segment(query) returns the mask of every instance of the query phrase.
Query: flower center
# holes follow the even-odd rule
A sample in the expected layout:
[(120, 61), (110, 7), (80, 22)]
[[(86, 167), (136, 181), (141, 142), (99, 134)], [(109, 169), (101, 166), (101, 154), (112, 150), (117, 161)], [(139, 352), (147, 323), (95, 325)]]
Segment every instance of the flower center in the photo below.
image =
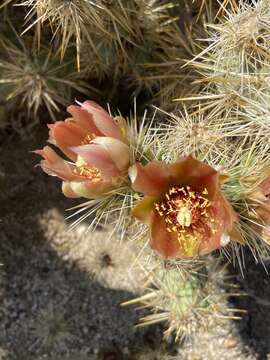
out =
[(211, 203), (206, 196), (208, 192), (206, 188), (201, 192), (193, 189), (191, 186), (185, 185), (187, 186), (177, 186), (171, 187), (165, 195), (165, 198), (161, 201), (155, 204), (155, 208), (160, 216), (165, 220), (167, 232), (176, 233), (181, 247), (186, 255), (194, 255), (198, 249), (198, 247), (203, 236), (206, 232), (207, 227), (215, 221), (210, 216)]
[(88, 164), (87, 164), (81, 156), (78, 156), (75, 164), (76, 166), (73, 170), (74, 174), (81, 176), (93, 181), (100, 181), (101, 177), (100, 171), (95, 167)]

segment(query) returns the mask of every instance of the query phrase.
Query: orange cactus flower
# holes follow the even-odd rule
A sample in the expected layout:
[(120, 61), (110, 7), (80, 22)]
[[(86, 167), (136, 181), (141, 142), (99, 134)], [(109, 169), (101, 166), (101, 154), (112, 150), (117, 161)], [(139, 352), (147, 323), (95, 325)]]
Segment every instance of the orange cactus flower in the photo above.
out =
[(229, 240), (232, 229), (237, 217), (231, 206), (219, 190), (219, 173), (208, 165), (188, 156), (181, 159), (173, 164), (166, 164), (162, 162), (153, 161), (144, 166), (137, 164), (130, 167), (129, 174), (134, 191), (143, 192), (145, 196), (136, 206), (133, 210), (133, 215), (141, 221), (149, 225), (150, 229), (150, 246), (166, 258), (187, 258), (206, 254), (226, 244)]
[(121, 185), (130, 165), (130, 154), (129, 147), (126, 143), (124, 121), (121, 117), (113, 118), (101, 107), (92, 101), (86, 101), (78, 106), (73, 104), (66, 109), (73, 117), (49, 125), (49, 140), (63, 152), (69, 160), (68, 162), (61, 157), (49, 146), (34, 152), (44, 157), (40, 164), (43, 170), (50, 175), (56, 176), (63, 180), (62, 190), (65, 196), (70, 197), (74, 197), (97, 198)]
[(270, 241), (270, 176), (267, 176), (258, 186), (256, 193), (253, 194), (252, 198), (256, 200), (257, 201), (259, 205), (256, 209), (257, 218), (261, 221), (264, 226), (262, 229), (262, 237), (265, 241), (269, 243)]

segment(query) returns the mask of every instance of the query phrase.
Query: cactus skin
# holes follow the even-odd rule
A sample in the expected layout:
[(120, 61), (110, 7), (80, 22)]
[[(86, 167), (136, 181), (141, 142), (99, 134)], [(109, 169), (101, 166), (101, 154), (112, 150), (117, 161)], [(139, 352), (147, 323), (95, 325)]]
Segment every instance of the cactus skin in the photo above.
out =
[(149, 278), (145, 285), (146, 289), (145, 295), (123, 303), (124, 306), (132, 304), (141, 304), (143, 307), (151, 309), (152, 314), (146, 316), (142, 318), (138, 326), (143, 326), (161, 322), (165, 322), (165, 327), (164, 336), (167, 338), (172, 336), (177, 340), (181, 340), (190, 338), (195, 335), (197, 331), (203, 327), (207, 328), (212, 319), (233, 318), (237, 319), (242, 312), (240, 309), (234, 309), (233, 313), (229, 310), (226, 299), (232, 294), (228, 291), (226, 294), (222, 288), (222, 284), (226, 283), (226, 267), (213, 258), (209, 256), (206, 260), (202, 261), (198, 259), (193, 260), (193, 270), (189, 267), (191, 263), (183, 261), (179, 261), (171, 260), (164, 265), (160, 262), (155, 264), (152, 269), (148, 274)]

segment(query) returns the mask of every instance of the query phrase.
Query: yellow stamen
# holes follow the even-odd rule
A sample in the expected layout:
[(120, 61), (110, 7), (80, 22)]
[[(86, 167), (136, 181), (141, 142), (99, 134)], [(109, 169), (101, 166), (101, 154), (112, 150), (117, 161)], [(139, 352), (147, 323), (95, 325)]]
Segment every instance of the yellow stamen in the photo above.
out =
[(195, 189), (188, 185), (184, 186), (172, 186), (165, 195), (163, 200), (155, 204), (155, 208), (160, 216), (162, 216), (165, 222), (167, 231), (170, 233), (175, 233), (179, 242), (179, 244), (184, 254), (188, 256), (193, 256), (198, 253), (198, 251), (200, 244), (204, 239), (207, 231), (207, 227), (210, 227), (213, 235), (216, 231), (215, 220), (211, 218), (212, 211), (211, 209), (212, 203), (207, 197), (208, 191), (205, 187), (202, 192)]
[(100, 172), (96, 167), (92, 166), (91, 166), (80, 156), (77, 157), (76, 166), (73, 171), (74, 174), (84, 177), (90, 180), (95, 180), (95, 182), (99, 181), (101, 180), (101, 176)]
[(96, 136), (93, 132), (92, 134), (87, 134), (86, 136), (81, 143), (82, 145), (86, 145), (91, 143), (92, 140), (96, 138)]

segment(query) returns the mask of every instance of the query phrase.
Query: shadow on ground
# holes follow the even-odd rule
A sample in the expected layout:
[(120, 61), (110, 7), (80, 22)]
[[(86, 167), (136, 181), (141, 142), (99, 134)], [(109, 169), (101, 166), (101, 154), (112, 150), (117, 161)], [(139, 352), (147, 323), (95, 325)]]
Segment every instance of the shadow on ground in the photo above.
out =
[(247, 251), (244, 253), (245, 259), (244, 277), (241, 273), (239, 267), (232, 269), (232, 273), (236, 274), (237, 282), (245, 295), (234, 299), (233, 302), (236, 307), (241, 309), (245, 309), (247, 313), (243, 315), (242, 320), (236, 322), (239, 334), (241, 336), (243, 343), (255, 353), (257, 354), (257, 359), (261, 360), (265, 360), (269, 359), (270, 349), (270, 317), (269, 313), (270, 307), (270, 279), (268, 274), (270, 273), (270, 259), (264, 259), (264, 266), (260, 263), (256, 263), (251, 253)]
[[(21, 141), (14, 136), (7, 139), (1, 149), (0, 178), (1, 191), (0, 196), (1, 205), (0, 214), (0, 253), (2, 288), (0, 314), (0, 346), (3, 353), (3, 359), (14, 360), (47, 358), (56, 359), (56, 354), (64, 356), (71, 354), (90, 354), (104, 360), (138, 359), (131, 354), (143, 354), (145, 349), (153, 348), (157, 350), (166, 347), (162, 340), (162, 329), (155, 325), (144, 330), (134, 328), (143, 312), (130, 308), (121, 308), (120, 303), (132, 298), (137, 294), (121, 289), (111, 289), (96, 281), (76, 266), (76, 264), (58, 253), (44, 234), (44, 221), (50, 227), (50, 217), (54, 215), (54, 210), (48, 213), (48, 209), (56, 209), (64, 214), (64, 209), (77, 203), (63, 197), (59, 190), (60, 183), (42, 173), (40, 169), (33, 166), (39, 159), (28, 151), (39, 147), (46, 141), (42, 133), (31, 140)], [(53, 227), (48, 230), (58, 236), (59, 230)]]

